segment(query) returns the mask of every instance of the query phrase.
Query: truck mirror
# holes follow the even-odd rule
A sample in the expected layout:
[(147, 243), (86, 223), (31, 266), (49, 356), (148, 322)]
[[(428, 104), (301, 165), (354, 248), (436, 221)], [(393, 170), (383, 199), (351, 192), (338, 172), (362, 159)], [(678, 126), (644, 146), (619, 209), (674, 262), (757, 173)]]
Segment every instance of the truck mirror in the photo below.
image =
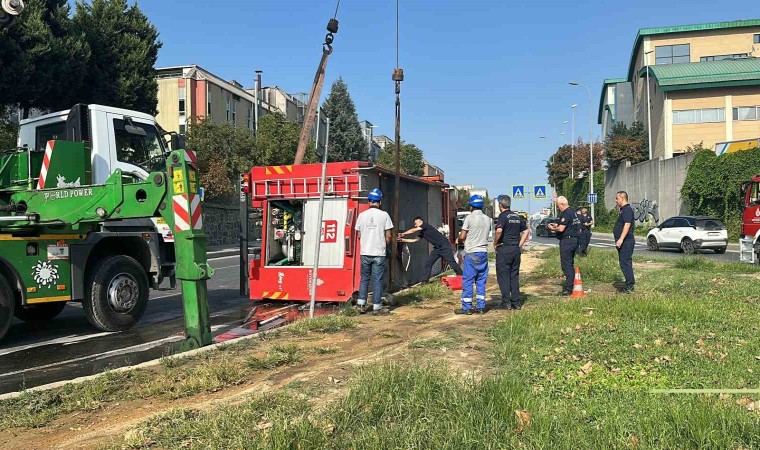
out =
[(185, 149), (185, 137), (182, 135), (176, 134), (172, 134), (171, 137), (171, 150)]
[(143, 137), (147, 135), (146, 131), (142, 128), (127, 124), (126, 126), (125, 124), (125, 131), (130, 134), (141, 136), (143, 136)]

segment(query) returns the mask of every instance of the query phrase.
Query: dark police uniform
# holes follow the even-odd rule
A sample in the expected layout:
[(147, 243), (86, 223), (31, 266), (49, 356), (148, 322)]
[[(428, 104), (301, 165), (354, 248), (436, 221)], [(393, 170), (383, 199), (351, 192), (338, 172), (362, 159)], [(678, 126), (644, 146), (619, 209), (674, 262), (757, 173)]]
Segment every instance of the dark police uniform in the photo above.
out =
[(634, 232), (634, 227), (635, 223), (633, 210), (629, 204), (625, 204), (621, 209), (613, 231), (614, 238), (616, 242), (620, 239), (625, 224), (628, 223), (631, 225), (627, 234), (623, 239), (621, 247), (617, 249), (618, 251), (620, 267), (625, 277), (625, 289), (629, 291), (633, 289), (635, 282), (633, 270), (632, 259), (635, 245)]
[(578, 248), (578, 238), (580, 230), (580, 221), (574, 210), (569, 207), (559, 215), (559, 225), (564, 225), (565, 229), (563, 232), (557, 231), (557, 237), (559, 240), (561, 267), (566, 279), (563, 289), (563, 293), (572, 293), (575, 274), (574, 261), (574, 257)]
[(528, 229), (525, 221), (517, 214), (509, 210), (502, 211), (497, 220), (497, 228), (502, 230), (500, 241), (496, 243), (496, 258), (497, 280), (502, 296), (502, 304), (505, 308), (508, 304), (512, 308), (520, 306), (519, 285), (519, 274), (521, 259), (521, 251), (519, 247), (521, 234)]
[(587, 254), (590, 241), (591, 237), (591, 232), (590, 223), (592, 222), (592, 218), (589, 213), (585, 215), (580, 215), (579, 217), (581, 225), (581, 231), (579, 239), (579, 253), (585, 256)]
[(420, 228), (419, 237), (428, 241), (434, 248), (426, 261), (424, 273), (427, 278), (423, 281), (428, 281), (431, 275), (433, 266), (440, 257), (446, 261), (456, 274), (461, 276), (463, 273), (461, 268), (455, 259), (450, 243), (443, 234), (439, 232), (436, 228), (427, 223), (423, 222)]

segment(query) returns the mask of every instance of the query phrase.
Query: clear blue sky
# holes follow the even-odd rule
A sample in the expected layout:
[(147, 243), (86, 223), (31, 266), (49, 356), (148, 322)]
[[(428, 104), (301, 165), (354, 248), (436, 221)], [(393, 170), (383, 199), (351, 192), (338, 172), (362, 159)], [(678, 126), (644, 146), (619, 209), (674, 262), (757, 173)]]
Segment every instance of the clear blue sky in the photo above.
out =
[[(601, 130), (595, 122), (602, 80), (606, 78), (625, 76), (633, 42), (639, 28), (753, 18), (760, 15), (756, 1), (719, 2), (700, 0), (616, 2), (501, 1), (401, 0), (400, 64), (407, 78), (402, 85), (402, 139), (422, 147), (426, 157), (445, 171), (447, 183), (472, 184), (487, 188), (492, 197), (510, 191), (513, 184), (540, 184), (546, 181), (544, 162), (560, 142), (560, 132), (566, 131), (565, 142), (569, 141), (570, 105), (577, 102), (576, 133), (586, 139), (589, 132), (589, 102), (586, 90), (566, 84), (574, 79), (590, 87), (593, 97), (593, 134), (598, 138)], [(158, 66), (198, 64), (222, 77), (251, 86), (255, 68), (263, 70), (264, 85), (277, 85), (291, 93), (308, 91), (320, 56), (326, 23), (335, 10), (335, 0), (223, 0), (210, 3), (198, 0), (142, 0), (139, 4), (160, 31), (163, 47), (159, 55)], [(378, 125), (374, 133), (394, 136), (394, 88), (391, 76), (395, 63), (395, 2), (391, 0), (374, 1), (342, 0), (338, 16), (341, 25), (328, 66), (324, 95), (338, 75), (346, 81), (360, 118)], [(516, 202), (516, 209), (527, 209), (527, 202)], [(552, 138), (549, 142), (538, 138), (543, 135)]]

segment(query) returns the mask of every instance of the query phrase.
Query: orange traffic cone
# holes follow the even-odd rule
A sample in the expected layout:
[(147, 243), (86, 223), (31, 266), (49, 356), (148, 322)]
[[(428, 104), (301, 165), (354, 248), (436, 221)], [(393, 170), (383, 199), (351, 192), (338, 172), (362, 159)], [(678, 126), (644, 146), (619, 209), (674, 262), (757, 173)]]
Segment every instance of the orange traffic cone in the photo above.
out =
[(573, 291), (570, 298), (576, 298), (576, 299), (585, 297), (585, 293), (583, 288), (582, 283), (580, 268), (576, 266), (575, 273), (575, 277), (574, 282)]

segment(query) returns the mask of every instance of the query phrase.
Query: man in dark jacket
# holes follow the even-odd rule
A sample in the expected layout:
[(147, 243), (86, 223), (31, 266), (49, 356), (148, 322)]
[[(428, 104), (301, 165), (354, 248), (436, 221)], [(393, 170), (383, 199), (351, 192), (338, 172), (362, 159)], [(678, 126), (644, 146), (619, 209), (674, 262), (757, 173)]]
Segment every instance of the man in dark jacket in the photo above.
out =
[[(427, 284), (431, 275), (433, 265), (440, 259), (445, 260), (458, 276), (463, 274), (462, 270), (455, 258), (449, 240), (439, 231), (434, 227), (424, 221), (422, 217), (418, 216), (413, 221), (414, 227), (400, 234), (399, 237), (402, 242), (409, 243), (417, 242), (421, 239), (425, 239), (433, 246), (433, 250), (426, 261), (424, 270), (425, 278), (421, 281)], [(405, 237), (413, 234), (418, 233), (417, 237), (412, 239), (406, 239)]]

